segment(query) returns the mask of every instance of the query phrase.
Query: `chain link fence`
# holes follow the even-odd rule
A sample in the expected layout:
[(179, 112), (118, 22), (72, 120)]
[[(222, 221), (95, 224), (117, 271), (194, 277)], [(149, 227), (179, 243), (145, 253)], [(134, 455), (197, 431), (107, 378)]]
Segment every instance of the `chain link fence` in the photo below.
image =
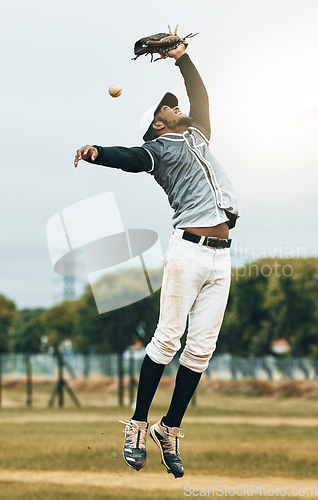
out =
[[(240, 380), (250, 378), (261, 380), (281, 380), (285, 379), (302, 380), (318, 380), (318, 360), (312, 360), (307, 358), (283, 357), (268, 356), (264, 357), (240, 357), (223, 354), (225, 355), (214, 355), (205, 374), (210, 378), (216, 380)], [(118, 376), (118, 354), (94, 354), (84, 355), (71, 352), (64, 352), (65, 368), (71, 378), (86, 377), (99, 377), (103, 376), (114, 377)], [(36, 354), (30, 356), (32, 375), (55, 379), (57, 374), (57, 362), (54, 354)], [(26, 355), (22, 353), (14, 354), (1, 354), (2, 377), (24, 377), (26, 369)], [(144, 349), (132, 349), (124, 352), (124, 375), (134, 375), (138, 376), (145, 353)], [(177, 356), (165, 369), (164, 375), (175, 375), (179, 365)]]

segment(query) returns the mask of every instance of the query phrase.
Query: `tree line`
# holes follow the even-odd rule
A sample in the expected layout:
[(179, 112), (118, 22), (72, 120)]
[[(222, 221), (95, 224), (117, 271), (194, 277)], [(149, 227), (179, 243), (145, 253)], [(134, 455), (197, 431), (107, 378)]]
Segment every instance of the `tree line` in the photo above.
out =
[[(260, 356), (272, 354), (272, 343), (275, 339), (284, 338), (289, 342), (292, 356), (318, 359), (318, 310), (317, 303), (318, 281), (318, 257), (290, 259), (261, 259), (232, 271), (231, 289), (228, 304), (217, 347), (217, 353), (227, 353), (240, 356)], [(18, 310), (13, 301), (0, 294), (0, 353), (19, 352), (35, 354), (49, 348), (56, 354), (65, 340), (70, 340), (74, 351), (85, 354), (114, 352), (121, 353), (139, 337), (145, 345), (150, 340), (158, 322), (160, 299), (160, 290), (144, 299), (121, 309), (102, 314), (98, 314), (91, 288), (88, 286), (80, 298), (74, 301), (66, 300), (48, 309), (26, 309)], [(104, 292), (111, 294), (132, 290), (136, 283), (137, 277), (136, 271), (132, 269), (109, 277), (109, 289)], [(157, 276), (159, 280), (162, 272), (158, 269)], [(103, 287), (107, 282), (107, 276), (103, 280)]]

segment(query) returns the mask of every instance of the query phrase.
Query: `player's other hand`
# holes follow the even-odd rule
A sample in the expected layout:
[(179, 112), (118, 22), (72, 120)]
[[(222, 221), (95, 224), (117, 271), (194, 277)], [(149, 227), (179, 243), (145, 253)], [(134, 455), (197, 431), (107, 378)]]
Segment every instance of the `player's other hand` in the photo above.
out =
[(186, 47), (182, 42), (177, 48), (172, 50), (167, 53), (168, 57), (174, 58), (176, 60), (180, 58), (185, 52), (186, 48)]
[(79, 160), (84, 159), (90, 159), (93, 161), (97, 158), (98, 154), (98, 153), (97, 149), (92, 146), (88, 145), (86, 145), (77, 150), (76, 155), (74, 160), (74, 164), (75, 168), (77, 167)]

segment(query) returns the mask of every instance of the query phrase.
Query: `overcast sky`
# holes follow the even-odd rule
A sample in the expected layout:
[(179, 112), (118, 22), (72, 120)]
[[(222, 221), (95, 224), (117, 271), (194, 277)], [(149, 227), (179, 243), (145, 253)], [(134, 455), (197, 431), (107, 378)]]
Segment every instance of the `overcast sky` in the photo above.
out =
[[(212, 127), (211, 151), (229, 173), (239, 197), (242, 216), (233, 232), (233, 264), (262, 255), (318, 254), (318, 241), (316, 215), (317, 194), (318, 112), (318, 2), (314, 0), (208, 0), (159, 2), (89, 0), (48, 0), (2, 0), (0, 15), (1, 59), (1, 205), (0, 292), (15, 301), (18, 307), (48, 307), (62, 300), (62, 278), (52, 271), (46, 238), (46, 224), (49, 218), (65, 207), (95, 195), (112, 191), (115, 195), (126, 228), (152, 228), (158, 231), (164, 251), (172, 232), (171, 213), (165, 194), (148, 174), (131, 174), (82, 162), (74, 169), (73, 160), (76, 149), (85, 144), (134, 146), (142, 144), (138, 128), (140, 117), (145, 110), (156, 103), (167, 90), (178, 94), (182, 110), (188, 111), (188, 102), (179, 70), (170, 59), (151, 64), (148, 56), (132, 62), (134, 42), (140, 37), (179, 25), (179, 34), (200, 33), (189, 41), (188, 52), (201, 74), (209, 92)], [(123, 86), (122, 96), (113, 100), (108, 94), (108, 88), (114, 82)], [(85, 283), (78, 281), (78, 293)]]

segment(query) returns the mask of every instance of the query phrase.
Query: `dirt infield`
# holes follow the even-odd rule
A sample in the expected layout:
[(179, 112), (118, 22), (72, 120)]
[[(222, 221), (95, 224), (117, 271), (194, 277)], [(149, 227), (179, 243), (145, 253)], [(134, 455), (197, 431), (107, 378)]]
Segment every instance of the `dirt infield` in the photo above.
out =
[(254, 496), (258, 496), (256, 488), (275, 489), (285, 489), (288, 495), (294, 489), (307, 491), (308, 487), (314, 493), (307, 496), (318, 497), (318, 480), (311, 480), (271, 477), (253, 477), (246, 479), (224, 476), (188, 475), (175, 481), (173, 477), (163, 473), (153, 473), (142, 470), (138, 475), (138, 481), (136, 481), (136, 472), (128, 470), (127, 473), (87, 472), (44, 471), (10, 470), (0, 470), (0, 484), (9, 482), (24, 483), (37, 483), (70, 486), (82, 485), (102, 488), (106, 490), (126, 488), (130, 489), (133, 495), (137, 491), (145, 494), (153, 492), (170, 492), (172, 497), (177, 495), (190, 496), (184, 493), (195, 488), (209, 490), (207, 489), (225, 488), (238, 490), (244, 488), (251, 493), (251, 487), (254, 486)]

